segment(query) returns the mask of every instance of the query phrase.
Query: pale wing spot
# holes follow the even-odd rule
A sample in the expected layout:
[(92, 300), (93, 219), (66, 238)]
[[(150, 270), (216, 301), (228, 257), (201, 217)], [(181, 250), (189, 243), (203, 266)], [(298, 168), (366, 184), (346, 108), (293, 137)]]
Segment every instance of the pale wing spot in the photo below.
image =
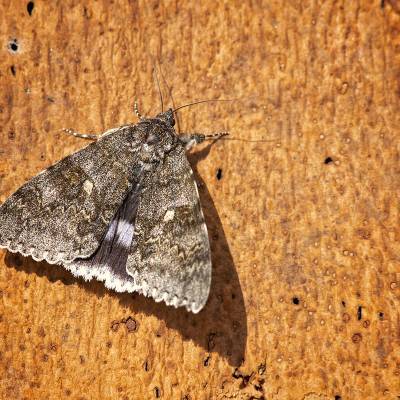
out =
[(89, 180), (85, 180), (83, 184), (83, 188), (88, 195), (91, 195), (92, 189), (93, 191), (94, 183)]
[(146, 142), (152, 144), (155, 140), (156, 142), (157, 136), (152, 133), (151, 133), (148, 137), (146, 141)]
[(118, 222), (117, 235), (118, 239), (117, 241), (117, 245), (121, 246), (124, 248), (129, 249), (131, 245), (134, 228), (132, 222), (124, 220), (119, 220)]
[(175, 212), (174, 210), (168, 210), (165, 214), (163, 220), (165, 221), (163, 222), (168, 222), (172, 220), (173, 220)]
[(122, 232), (129, 230), (132, 226), (132, 222), (122, 219), (123, 220), (118, 220), (118, 230)]
[(151, 151), (151, 150), (150, 146), (146, 143), (144, 143), (142, 147), (144, 152), (146, 153), (150, 153)]

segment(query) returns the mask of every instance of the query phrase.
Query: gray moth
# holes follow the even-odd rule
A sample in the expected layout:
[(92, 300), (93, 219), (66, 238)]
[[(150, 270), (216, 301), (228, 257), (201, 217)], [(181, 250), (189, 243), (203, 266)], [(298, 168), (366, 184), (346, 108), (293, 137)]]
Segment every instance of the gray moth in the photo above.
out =
[(96, 279), (104, 282), (105, 286), (118, 292), (137, 292), (176, 307), (185, 306), (187, 310), (197, 314), (204, 306), (209, 294), (211, 279), (211, 260), (209, 240), (194, 176), (186, 155), (187, 149), (207, 138), (200, 134), (178, 136), (174, 128), (174, 111), (170, 109), (152, 118), (143, 118), (136, 124), (125, 125), (105, 132), (99, 139), (41, 172), (22, 186), (0, 206), (0, 247), (29, 256), (36, 260), (61, 265), (74, 274), (87, 280)]

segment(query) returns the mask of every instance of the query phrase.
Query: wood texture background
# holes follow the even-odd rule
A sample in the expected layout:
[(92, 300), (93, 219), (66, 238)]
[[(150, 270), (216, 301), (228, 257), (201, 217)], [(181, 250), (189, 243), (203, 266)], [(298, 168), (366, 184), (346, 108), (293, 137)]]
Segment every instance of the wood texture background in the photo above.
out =
[[(0, 1), (0, 202), (32, 176), (87, 143), (59, 133), (65, 127), (93, 133), (136, 120), (131, 108), (136, 97), (144, 114), (152, 115), (161, 111), (152, 68), (158, 64), (171, 90), (176, 105), (208, 98), (238, 98), (234, 103), (212, 103), (187, 108), (180, 113), (181, 132), (229, 130), (234, 140), (196, 148), (190, 159), (197, 174), (213, 252), (213, 282), (208, 305), (198, 316), (162, 305), (141, 296), (119, 295), (105, 290), (100, 283), (85, 283), (59, 268), (1, 252), (0, 281), (0, 398), (5, 399), (259, 399), (398, 399), (400, 395), (400, 232), (399, 228), (400, 26), (400, 3), (394, 0), (314, 1), (132, 1), (35, 1), (28, 11), (28, 1)], [(161, 80), (165, 101), (172, 105), (167, 86)]]

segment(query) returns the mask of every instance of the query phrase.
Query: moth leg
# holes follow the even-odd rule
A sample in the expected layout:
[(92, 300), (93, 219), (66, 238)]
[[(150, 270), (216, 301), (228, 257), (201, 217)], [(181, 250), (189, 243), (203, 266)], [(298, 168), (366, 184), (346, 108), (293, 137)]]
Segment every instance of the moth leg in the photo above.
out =
[(97, 140), (102, 135), (88, 134), (80, 133), (68, 128), (65, 128), (61, 130), (66, 133), (75, 137), (92, 140)]
[(179, 138), (183, 144), (184, 142), (186, 150), (190, 149), (194, 146), (206, 140), (216, 140), (224, 136), (226, 136), (230, 134), (227, 132), (218, 132), (220, 133), (215, 133), (206, 135), (198, 133), (188, 134), (179, 137)]
[(138, 103), (137, 100), (135, 100), (134, 105), (134, 110), (135, 114), (138, 118), (140, 120), (144, 119), (144, 118), (139, 111), (138, 107)]

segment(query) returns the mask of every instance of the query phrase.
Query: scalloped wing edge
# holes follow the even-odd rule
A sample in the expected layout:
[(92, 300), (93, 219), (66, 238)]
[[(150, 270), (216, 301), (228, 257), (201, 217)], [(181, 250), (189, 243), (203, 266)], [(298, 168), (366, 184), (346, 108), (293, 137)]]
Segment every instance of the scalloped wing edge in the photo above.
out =
[(17, 243), (17, 244), (13, 243), (9, 240), (4, 244), (0, 244), (0, 249), (5, 249), (13, 253), (19, 253), (26, 257), (30, 256), (34, 260), (38, 262), (45, 261), (51, 264), (56, 264), (60, 265), (60, 263), (68, 262), (72, 262), (76, 257), (83, 258), (90, 257), (92, 253), (85, 255), (81, 256), (77, 250), (73, 259), (67, 259), (63, 257), (63, 253), (58, 253), (56, 258), (52, 258), (48, 257), (50, 251), (37, 252), (35, 247), (31, 247), (27, 249), (22, 245)]
[(120, 281), (117, 279), (108, 271), (106, 266), (93, 268), (93, 272), (89, 274), (82, 268), (77, 268), (70, 264), (71, 260), (65, 260), (61, 258), (58, 260), (54, 260), (46, 258), (46, 251), (39, 255), (32, 253), (35, 249), (31, 248), (25, 251), (14, 246), (0, 244), (0, 248), (7, 250), (13, 253), (19, 253), (25, 257), (29, 257), (38, 262), (45, 261), (53, 265), (60, 265), (77, 277), (83, 278), (86, 282), (92, 280), (93, 278), (104, 283), (105, 287), (119, 293), (133, 293), (135, 292), (154, 299), (157, 303), (163, 301), (169, 306), (173, 306), (176, 308), (184, 306), (187, 310), (196, 314), (202, 310), (206, 303), (209, 295), (207, 294), (205, 303), (198, 304), (194, 301), (190, 302), (187, 298), (180, 298), (173, 294), (166, 291), (160, 293), (156, 287), (152, 287), (145, 282), (141, 286), (136, 283), (139, 279), (137, 279), (138, 274), (135, 276), (128, 275), (132, 280), (131, 285), (127, 282), (121, 285)]
[(96, 266), (91, 269), (91, 273), (87, 274), (87, 269), (77, 267), (72, 264), (67, 263), (63, 263), (63, 267), (72, 273), (75, 277), (82, 277), (85, 281), (89, 281), (94, 278), (99, 281), (103, 282), (106, 288), (113, 290), (119, 293), (132, 293), (136, 292), (145, 296), (153, 298), (157, 302), (164, 302), (169, 306), (173, 306), (176, 308), (184, 306), (189, 311), (195, 314), (201, 311), (207, 302), (208, 294), (207, 294), (205, 302), (199, 304), (185, 297), (181, 298), (167, 291), (159, 292), (158, 288), (149, 285), (145, 282), (138, 284), (138, 273), (135, 277), (127, 273), (131, 281), (126, 281), (121, 284), (120, 280), (110, 273), (109, 269), (106, 265)]

